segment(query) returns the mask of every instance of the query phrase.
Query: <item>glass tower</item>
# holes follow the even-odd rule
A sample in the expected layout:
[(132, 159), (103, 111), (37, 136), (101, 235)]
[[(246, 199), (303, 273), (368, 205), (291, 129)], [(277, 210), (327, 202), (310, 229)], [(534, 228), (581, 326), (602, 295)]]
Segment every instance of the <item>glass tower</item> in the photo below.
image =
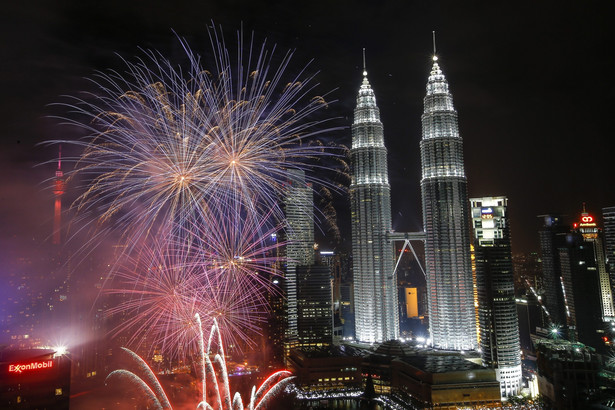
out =
[(426, 234), (425, 248), (430, 328), (432, 342), (435, 348), (458, 350), (472, 350), (476, 348), (476, 338), (470, 246), (469, 205), (467, 194), (467, 182), (464, 169), (462, 146), (462, 140), (458, 132), (457, 116), (447, 82), (434, 56), (433, 66), (427, 83), (422, 120), (422, 139), (420, 144), (422, 167), (421, 189), (422, 193), (424, 227)]
[(507, 197), (483, 197), (470, 199), (474, 237), (476, 280), (478, 301), (481, 356), (484, 365), (495, 369), (497, 379), (500, 383), (502, 398), (519, 394), (522, 375), (518, 318), (514, 290), (513, 268), (512, 263), (510, 230), (507, 212)]
[(397, 299), (397, 281), (394, 272), (394, 253), (392, 244), (386, 238), (391, 229), (390, 187), (388, 182), (387, 151), (384, 144), (383, 129), (374, 93), (367, 79), (367, 72), (363, 71), (364, 78), (358, 94), (352, 129), (352, 147), (350, 152), (351, 158), (352, 178), (350, 187), (354, 289), (355, 322), (356, 338), (363, 342), (380, 342), (397, 338), (399, 333), (399, 325)]
[(283, 206), (287, 223), (286, 232), (285, 258), (286, 270), (285, 280), (286, 312), (285, 355), (293, 348), (297, 346), (298, 340), (297, 271), (298, 266), (308, 266), (314, 264), (314, 237), (313, 204), (313, 194), (311, 185), (306, 182), (304, 170), (288, 170), (288, 179), (284, 188)]

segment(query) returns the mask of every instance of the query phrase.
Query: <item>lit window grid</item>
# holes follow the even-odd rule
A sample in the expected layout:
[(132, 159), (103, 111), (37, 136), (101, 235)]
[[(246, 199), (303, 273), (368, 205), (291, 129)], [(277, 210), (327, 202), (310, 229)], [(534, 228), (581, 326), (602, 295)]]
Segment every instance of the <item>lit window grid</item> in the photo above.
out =
[(437, 63), (434, 63), (426, 88), (427, 94), (424, 100), (424, 113), (422, 117), (423, 137), (420, 144), (422, 167), (421, 189), (422, 193), (424, 227), (426, 234), (425, 248), (430, 328), (433, 343), (436, 348), (456, 350), (474, 350), (477, 346), (477, 342), (470, 249), (469, 216), (467, 193), (467, 183), (464, 170), (462, 144), (458, 129), (457, 117), (448, 88), (448, 84)]
[(391, 229), (390, 189), (388, 181), (387, 154), (384, 144), (383, 129), (374, 93), (365, 76), (358, 95), (352, 128), (352, 138), (351, 161), (352, 172), (350, 189), (351, 205), (354, 295), (356, 339), (370, 343), (399, 338), (399, 322), (397, 304), (397, 286), (394, 271), (394, 249), (385, 236)]

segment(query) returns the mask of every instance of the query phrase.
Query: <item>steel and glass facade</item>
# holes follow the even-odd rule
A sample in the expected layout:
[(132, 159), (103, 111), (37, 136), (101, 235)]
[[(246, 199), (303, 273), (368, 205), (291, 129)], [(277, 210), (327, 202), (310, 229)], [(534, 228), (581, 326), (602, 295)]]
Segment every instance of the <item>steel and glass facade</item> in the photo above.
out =
[(374, 93), (364, 71), (364, 78), (358, 94), (352, 129), (352, 147), (350, 152), (351, 158), (352, 178), (350, 187), (355, 317), (355, 335), (357, 340), (370, 343), (396, 339), (399, 333), (397, 282), (394, 272), (394, 252), (392, 244), (386, 238), (391, 229), (390, 185), (388, 180), (387, 151), (384, 144), (383, 129)]
[(470, 199), (474, 244), (478, 306), (481, 357), (484, 365), (495, 369), (497, 379), (500, 383), (501, 397), (509, 397), (519, 394), (522, 374), (520, 351), (520, 342), (518, 320), (514, 290), (513, 268), (512, 263), (510, 230), (507, 212), (508, 202), (506, 197), (484, 197)]
[(464, 168), (462, 142), (458, 129), (457, 116), (446, 80), (434, 56), (434, 63), (428, 80), (422, 120), (422, 139), (420, 144), (422, 167), (421, 189), (422, 193), (424, 227), (426, 234), (425, 248), (430, 330), (433, 345), (437, 348), (457, 350), (474, 350), (477, 344), (476, 338), (470, 248), (469, 208), (467, 192), (467, 182)]
[(285, 356), (293, 348), (297, 346), (298, 340), (298, 306), (297, 283), (297, 267), (314, 265), (314, 232), (313, 209), (313, 196), (312, 187), (306, 182), (304, 170), (288, 170), (288, 178), (284, 191), (283, 206), (287, 223), (285, 235), (286, 243), (284, 248), (285, 276), (286, 315), (285, 346)]

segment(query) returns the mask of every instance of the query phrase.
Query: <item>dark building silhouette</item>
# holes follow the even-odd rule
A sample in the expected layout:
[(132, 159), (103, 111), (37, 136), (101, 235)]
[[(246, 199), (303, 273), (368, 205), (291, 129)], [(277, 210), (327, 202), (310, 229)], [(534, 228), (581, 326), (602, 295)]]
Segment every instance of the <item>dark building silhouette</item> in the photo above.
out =
[(565, 328), (567, 322), (567, 318), (562, 290), (561, 269), (560, 264), (559, 249), (566, 247), (566, 237), (569, 232), (569, 227), (565, 225), (561, 217), (557, 215), (543, 215), (544, 221), (543, 225), (539, 231), (539, 236), (542, 259), (543, 280), (544, 292), (544, 305), (546, 308), (552, 324)]
[(572, 227), (567, 227), (554, 217), (545, 217), (545, 222), (554, 222), (549, 226), (545, 225), (541, 231), (541, 246), (543, 254), (543, 280), (545, 288), (546, 304), (553, 324), (562, 328), (561, 332), (569, 341), (579, 341), (601, 351), (605, 349), (606, 331), (613, 320), (613, 306), (611, 286), (607, 271), (600, 231), (593, 217), (584, 210), (579, 219)]
[(308, 349), (332, 345), (333, 339), (333, 320), (331, 278), (330, 268), (326, 265), (310, 265), (296, 267), (297, 287), (297, 325), (298, 341), (297, 348), (302, 349)]
[(599, 386), (598, 373), (601, 366), (600, 355), (597, 355), (593, 349), (580, 343), (574, 343), (564, 340), (541, 340), (536, 343), (539, 391), (548, 408), (559, 409), (580, 409), (588, 407), (587, 399)]

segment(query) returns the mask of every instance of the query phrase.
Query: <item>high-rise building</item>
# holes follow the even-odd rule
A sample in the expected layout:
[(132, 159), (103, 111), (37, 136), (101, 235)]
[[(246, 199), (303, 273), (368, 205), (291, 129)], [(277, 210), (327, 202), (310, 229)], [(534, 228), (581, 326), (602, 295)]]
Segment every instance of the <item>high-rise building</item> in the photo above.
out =
[(387, 151), (384, 144), (383, 129), (374, 93), (364, 70), (362, 84), (359, 90), (352, 128), (352, 147), (350, 152), (352, 173), (350, 189), (351, 209), (355, 324), (356, 338), (363, 342), (379, 342), (397, 338), (399, 334), (397, 283), (394, 267), (394, 248), (387, 238), (387, 234), (391, 229), (390, 185), (388, 180), (387, 159)]
[(306, 349), (329, 346), (333, 343), (333, 314), (332, 305), (331, 272), (329, 266), (323, 264), (306, 266), (298, 266), (296, 270), (297, 284), (297, 315), (298, 349)]
[(601, 233), (593, 217), (583, 209), (580, 220), (574, 223), (572, 229), (566, 237), (566, 245), (559, 249), (559, 254), (563, 298), (565, 305), (567, 333), (569, 341), (578, 341), (591, 346), (603, 352), (605, 348), (603, 339), (606, 335), (605, 331), (608, 327), (606, 323), (613, 320), (613, 305), (610, 282), (606, 268)]
[(422, 120), (422, 139), (420, 144), (422, 168), (421, 188), (422, 192), (424, 228), (426, 234), (425, 249), (427, 289), (428, 294), (430, 331), (434, 347), (443, 349), (468, 350), (477, 348), (470, 249), (469, 205), (467, 194), (467, 181), (464, 169), (462, 142), (458, 129), (457, 118), (447, 81), (434, 55), (433, 65), (428, 80)]
[(606, 265), (607, 263), (605, 255), (602, 235), (602, 231), (598, 227), (594, 217), (587, 212), (584, 205), (580, 220), (573, 224), (573, 229), (583, 237), (583, 242), (590, 245), (593, 253), (592, 258), (595, 263), (595, 269), (600, 288), (599, 293), (602, 317), (603, 321), (608, 322), (615, 320), (615, 313), (610, 279), (608, 274)]
[(567, 316), (565, 308), (560, 260), (559, 255), (559, 249), (566, 246), (566, 238), (569, 232), (569, 226), (565, 225), (561, 217), (556, 215), (540, 215), (544, 220), (543, 226), (539, 229), (539, 236), (542, 260), (542, 271), (545, 301), (544, 301), (550, 321), (555, 325), (564, 328), (567, 322)]
[(605, 330), (610, 327), (607, 323), (613, 321), (613, 309), (612, 292), (602, 245), (601, 233), (593, 217), (584, 210), (579, 219), (572, 227), (560, 224), (555, 217), (545, 216), (546, 225), (541, 230), (541, 240), (543, 275), (547, 307), (552, 323), (562, 328), (562, 334), (571, 341), (578, 341), (597, 349), (604, 351)]
[(500, 383), (501, 394), (503, 398), (519, 394), (522, 373), (520, 351), (520, 341), (517, 310), (515, 299), (510, 230), (508, 217), (506, 197), (483, 197), (470, 199), (474, 240), (474, 248), (476, 272), (476, 285), (477, 289), (481, 356), (484, 365), (495, 369), (497, 379)]
[(603, 216), (605, 249), (605, 256), (613, 293), (615, 293), (615, 206), (613, 207), (606, 207), (602, 209)]
[(287, 223), (285, 234), (286, 245), (283, 250), (285, 259), (285, 275), (284, 282), (285, 286), (286, 308), (285, 357), (289, 351), (296, 346), (298, 341), (297, 318), (297, 267), (314, 265), (314, 232), (313, 209), (313, 194), (311, 185), (306, 183), (304, 170), (289, 170), (287, 183), (284, 191), (283, 206)]

